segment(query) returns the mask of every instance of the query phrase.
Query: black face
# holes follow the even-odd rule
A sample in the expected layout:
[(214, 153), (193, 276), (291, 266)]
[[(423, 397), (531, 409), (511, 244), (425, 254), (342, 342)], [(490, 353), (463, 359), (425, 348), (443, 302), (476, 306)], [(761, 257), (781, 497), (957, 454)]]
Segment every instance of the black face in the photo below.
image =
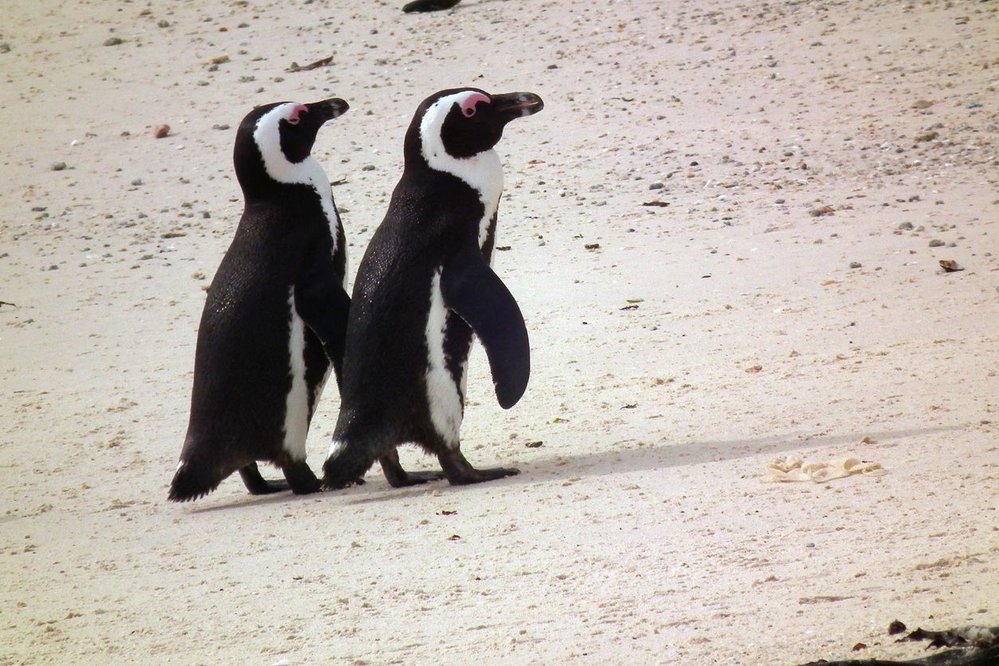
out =
[(288, 117), (279, 121), (281, 149), (289, 162), (297, 163), (307, 158), (310, 154), (320, 127), (326, 122), (344, 113), (348, 107), (347, 103), (340, 99), (334, 98), (310, 104), (298, 105)]
[[(514, 119), (534, 114), (543, 108), (543, 101), (537, 95), (530, 93), (516, 93), (489, 95), (481, 91), (471, 91), (477, 94), (470, 96), (464, 104), (454, 103), (441, 126), (441, 140), (447, 153), (458, 158), (469, 157), (492, 148), (499, 142), (506, 124)], [(437, 98), (445, 95), (438, 94)]]

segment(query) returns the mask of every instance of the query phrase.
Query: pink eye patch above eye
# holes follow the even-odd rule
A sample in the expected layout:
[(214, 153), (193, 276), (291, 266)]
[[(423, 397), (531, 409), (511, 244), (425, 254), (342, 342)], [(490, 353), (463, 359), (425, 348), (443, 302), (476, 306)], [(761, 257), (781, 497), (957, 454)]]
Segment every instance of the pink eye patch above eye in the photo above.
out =
[(288, 124), (296, 125), (300, 122), (301, 118), (300, 119), (301, 114), (308, 113), (308, 108), (303, 104), (299, 104), (294, 107), (291, 112), (287, 120)]
[(464, 99), (460, 104), (462, 112), (465, 117), (471, 117), (475, 115), (476, 109), (476, 105), (481, 102), (488, 104), (491, 103), (491, 99), (487, 95), (480, 93), (473, 93)]

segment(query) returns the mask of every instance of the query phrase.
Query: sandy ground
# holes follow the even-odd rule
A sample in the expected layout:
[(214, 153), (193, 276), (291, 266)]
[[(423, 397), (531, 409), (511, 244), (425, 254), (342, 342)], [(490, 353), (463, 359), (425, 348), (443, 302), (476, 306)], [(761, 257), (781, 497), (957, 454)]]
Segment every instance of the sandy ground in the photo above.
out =
[[(5, 664), (228, 663), (794, 664), (820, 658), (913, 657), (924, 652), (885, 635), (891, 619), (926, 628), (999, 623), (999, 94), (999, 6), (994, 2), (583, 2), (467, 0), (452, 12), (403, 16), (397, 2), (76, 2), (7, 2), (0, 28), (0, 301), (0, 351), (0, 662)], [(496, 92), (532, 90), (547, 102), (543, 113), (511, 124), (499, 149), (507, 169), (496, 268), (521, 303), (532, 337), (534, 375), (523, 401), (507, 413), (496, 406), (482, 349), (474, 351), (462, 447), (475, 465), (519, 465), (521, 476), (478, 486), (390, 489), (375, 466), (366, 486), (311, 497), (250, 497), (235, 476), (199, 503), (177, 506), (164, 500), (186, 426), (197, 324), (208, 285), (242, 208), (230, 161), (234, 127), (256, 103), (343, 96), (353, 109), (322, 130), (315, 151), (333, 182), (350, 242), (353, 271), (401, 170), (402, 134), (419, 99), (440, 88), (471, 84)], [(764, 484), (767, 464), (780, 455), (825, 462), (851, 456), (881, 464), (887, 474), (815, 483)], [(330, 389), (310, 432), (310, 464), (320, 470), (339, 404)], [(406, 465), (433, 469), (437, 462), (407, 448)], [(287, 70), (332, 55), (333, 65), (303, 72)], [(956, 261), (965, 271), (943, 272), (940, 259)]]

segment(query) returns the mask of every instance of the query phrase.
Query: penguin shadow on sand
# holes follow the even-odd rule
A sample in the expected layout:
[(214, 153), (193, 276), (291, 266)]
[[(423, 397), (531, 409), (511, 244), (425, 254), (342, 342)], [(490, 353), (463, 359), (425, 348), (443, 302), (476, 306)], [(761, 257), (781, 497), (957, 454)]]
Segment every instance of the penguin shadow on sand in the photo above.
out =
[(585, 477), (658, 470), (740, 459), (763, 455), (776, 456), (799, 450), (836, 446), (860, 441), (866, 437), (876, 440), (894, 440), (961, 430), (966, 425), (953, 425), (919, 429), (841, 434), (812, 437), (801, 434), (776, 435), (755, 439), (709, 440), (626, 449), (597, 451), (574, 455), (570, 453), (535, 461), (528, 465), (529, 476), (513, 478), (511, 482), (528, 481), (572, 475)]
[[(881, 440), (895, 440), (962, 430), (966, 425), (953, 425), (918, 429), (855, 433), (806, 438), (803, 434), (777, 435), (754, 439), (708, 440), (627, 449), (605, 450), (576, 454), (556, 455), (535, 460), (523, 465), (524, 474), (503, 479), (502, 485), (525, 484), (542, 484), (563, 479), (570, 476), (591, 477), (659, 470), (666, 472), (672, 468), (727, 461), (764, 455), (775, 456), (799, 450), (836, 446), (860, 441), (865, 437)], [(419, 495), (426, 491), (418, 489), (393, 489), (376, 483), (363, 486), (372, 492), (363, 495), (359, 492), (346, 496), (347, 502), (353, 504), (373, 503)], [(444, 492), (448, 487), (446, 483), (434, 485)], [(463, 492), (457, 488), (451, 488), (456, 492)]]
[[(777, 435), (754, 439), (712, 440), (694, 441), (681, 444), (601, 451), (544, 457), (524, 464), (523, 474), (505, 478), (496, 485), (540, 484), (563, 479), (569, 476), (591, 477), (659, 470), (766, 455), (775, 456), (799, 450), (835, 446), (861, 441), (865, 437), (881, 440), (895, 440), (963, 430), (967, 425), (952, 425), (928, 428), (856, 433), (807, 438), (799, 434)], [(344, 492), (328, 492), (312, 496), (315, 500), (332, 499), (349, 504), (371, 504), (387, 501), (399, 501), (427, 494), (427, 487), (444, 492), (466, 492), (461, 488), (449, 486), (446, 481), (441, 480), (428, 486), (415, 486), (407, 488), (394, 488), (377, 480)], [(292, 494), (241, 496), (231, 503), (212, 506), (192, 507), (191, 513), (204, 513), (272, 504), (292, 503), (302, 500)], [(426, 457), (428, 464), (433, 458)]]

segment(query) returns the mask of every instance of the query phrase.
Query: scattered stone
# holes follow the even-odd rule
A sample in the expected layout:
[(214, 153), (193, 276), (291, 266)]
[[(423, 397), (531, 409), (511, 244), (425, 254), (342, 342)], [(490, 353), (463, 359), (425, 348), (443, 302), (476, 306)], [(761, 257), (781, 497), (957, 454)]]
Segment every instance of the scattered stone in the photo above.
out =
[(159, 124), (154, 127), (153, 132), (154, 137), (158, 139), (164, 138), (168, 136), (170, 132), (170, 126), (166, 124)]
[(849, 267), (852, 269), (857, 269), (862, 267), (862, 265), (860, 262), (852, 261), (854, 262), (850, 262)]
[(143, 185), (143, 180), (139, 178), (131, 180), (131, 184), (132, 186), (136, 186), (137, 187)]
[(362, 171), (373, 171), (377, 168), (373, 165), (366, 165), (362, 167)]
[(165, 19), (161, 19), (156, 23), (157, 27), (161, 28), (165, 28), (170, 27), (170, 23), (166, 20)]
[(932, 130), (916, 136), (915, 139), (916, 142), (927, 142), (935, 140), (939, 137), (939, 132)]
[(914, 226), (911, 222), (903, 222), (899, 224), (897, 228), (900, 230), (913, 230)]
[(655, 190), (662, 189), (666, 186), (665, 185), (662, 181), (657, 181), (650, 184), (648, 189), (651, 190)]
[(929, 247), (941, 247), (946, 245), (947, 244), (943, 241), (938, 239), (933, 239), (929, 241)]
[(116, 46), (124, 43), (125, 40), (119, 37), (110, 37), (102, 44), (107, 47), (110, 46)]
[(290, 66), (285, 70), (288, 72), (297, 72), (308, 71), (314, 69), (331, 65), (333, 60), (333, 56), (329, 56), (315, 61), (301, 67), (297, 62), (292, 62)]
[(895, 635), (906, 631), (907, 629), (906, 625), (900, 621), (895, 620), (890, 623), (888, 630), (888, 635)]
[(947, 259), (939, 259), (939, 264), (945, 272), (957, 272), (962, 271), (965, 269), (956, 262), (957, 261)]
[(212, 58), (209, 62), (213, 65), (217, 65), (224, 64), (230, 62), (230, 59), (228, 55), (223, 55)]
[(833, 214), (836, 210), (831, 206), (828, 205), (817, 208), (809, 210), (809, 215), (813, 217), (820, 217), (829, 215)]
[(588, 244), (585, 244), (584, 247), (587, 250), (592, 250), (590, 251), (596, 250), (600, 248), (600, 244), (598, 243), (592, 243)]
[(542, 446), (543, 445), (543, 441), (531, 441), (533, 442), (528, 442), (524, 444), (528, 448), (538, 448)]
[(228, 124), (213, 124), (211, 129), (218, 130), (228, 130), (230, 129), (230, 125)]
[(56, 162), (51, 165), (51, 169), (54, 171), (61, 171), (67, 169), (67, 164), (64, 162)]
[(10, 53), (11, 49), (10, 45), (6, 42), (0, 42), (0, 54)]

